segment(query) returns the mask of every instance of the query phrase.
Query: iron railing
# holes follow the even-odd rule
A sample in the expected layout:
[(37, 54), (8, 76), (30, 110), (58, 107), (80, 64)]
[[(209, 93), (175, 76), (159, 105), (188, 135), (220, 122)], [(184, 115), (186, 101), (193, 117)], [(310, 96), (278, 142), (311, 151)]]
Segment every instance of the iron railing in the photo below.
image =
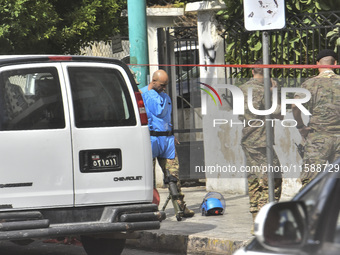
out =
[[(340, 26), (340, 11), (329, 11), (331, 12), (309, 13), (305, 13), (288, 17), (286, 21), (286, 27), (280, 30), (274, 30), (268, 31), (270, 39), (269, 46), (270, 58), (271, 64), (315, 64), (315, 57), (320, 50), (326, 48), (335, 49), (335, 41), (327, 37), (327, 33)], [(245, 31), (243, 20), (235, 20), (231, 26), (227, 27), (223, 36), (225, 37), (225, 54), (227, 63), (234, 64), (252, 64), (257, 59), (262, 57), (262, 51), (257, 47), (261, 46), (261, 32), (257, 31)], [(309, 77), (317, 73), (317, 69), (273, 69), (271, 73), (275, 78), (290, 79), (300, 77)], [(229, 78), (247, 78), (251, 77), (251, 70), (246, 68), (242, 69), (230, 68), (227, 73), (229, 74)], [(295, 86), (295, 83), (286, 82), (285, 86)], [(337, 47), (338, 56), (340, 60), (340, 47)], [(239, 56), (236, 60), (235, 56)]]

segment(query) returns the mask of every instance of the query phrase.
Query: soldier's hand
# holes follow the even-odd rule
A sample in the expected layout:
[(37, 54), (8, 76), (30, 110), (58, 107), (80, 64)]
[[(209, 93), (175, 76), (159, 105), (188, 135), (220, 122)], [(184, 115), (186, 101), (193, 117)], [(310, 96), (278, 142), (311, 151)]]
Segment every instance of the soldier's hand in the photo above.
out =
[(270, 87), (277, 87), (278, 85), (276, 80), (272, 78), (271, 77), (271, 82), (272, 86)]
[(305, 138), (309, 135), (308, 134), (312, 129), (310, 127), (304, 126), (302, 128), (298, 129), (302, 137)]
[(272, 78), (271, 79), (271, 85), (270, 90), (272, 93), (273, 88), (277, 88), (278, 86), (278, 85), (277, 81)]

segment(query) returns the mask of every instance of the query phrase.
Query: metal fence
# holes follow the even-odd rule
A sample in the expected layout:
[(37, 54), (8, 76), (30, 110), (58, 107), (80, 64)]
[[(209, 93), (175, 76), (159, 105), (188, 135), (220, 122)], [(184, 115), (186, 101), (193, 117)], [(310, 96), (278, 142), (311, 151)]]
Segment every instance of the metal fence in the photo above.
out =
[(101, 41), (99, 42), (94, 42), (91, 46), (81, 49), (81, 55), (107, 57), (119, 59), (124, 61), (129, 58), (129, 42), (128, 38), (122, 37), (118, 37), (106, 42)]
[[(340, 27), (340, 11), (328, 11), (330, 12), (310, 13), (305, 13), (287, 17), (285, 29), (268, 31), (270, 40), (269, 45), (270, 51), (271, 64), (315, 64), (315, 57), (320, 50), (326, 48), (335, 49), (335, 41), (326, 36), (328, 32)], [(243, 20), (236, 20), (231, 27), (226, 27), (225, 38), (226, 62), (232, 64), (252, 64), (257, 59), (262, 57), (262, 51), (258, 51), (261, 46), (261, 32), (257, 31), (245, 31)], [(277, 78), (285, 78), (308, 77), (316, 74), (317, 70), (313, 69), (272, 69), (272, 75)], [(241, 78), (251, 77), (251, 70), (245, 68), (243, 69), (230, 68), (228, 71), (229, 78)], [(340, 46), (337, 50), (340, 60)]]
[[(158, 51), (160, 68), (164, 68), (169, 75), (170, 79), (169, 84), (173, 84), (173, 86), (168, 86), (169, 91), (168, 92), (172, 97), (174, 108), (174, 120), (173, 120), (175, 131), (181, 139), (183, 141), (189, 141), (202, 140), (202, 128), (199, 108), (201, 103), (200, 96), (200, 92), (198, 88), (199, 74), (199, 68), (191, 66), (182, 66), (188, 64), (199, 64), (199, 53), (197, 27), (172, 27), (170, 28), (159, 28), (157, 32), (159, 45), (158, 46)], [(163, 67), (162, 64), (171, 65)]]

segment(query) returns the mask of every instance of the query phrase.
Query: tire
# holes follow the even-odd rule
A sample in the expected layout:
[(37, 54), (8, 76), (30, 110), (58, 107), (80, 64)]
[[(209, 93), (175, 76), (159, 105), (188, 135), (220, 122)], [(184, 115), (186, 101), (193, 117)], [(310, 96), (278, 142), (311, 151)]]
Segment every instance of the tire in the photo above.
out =
[(87, 255), (120, 255), (122, 252), (125, 246), (126, 239), (116, 239), (98, 238), (91, 236), (81, 236), (81, 241), (83, 245), (84, 250), (86, 251)]

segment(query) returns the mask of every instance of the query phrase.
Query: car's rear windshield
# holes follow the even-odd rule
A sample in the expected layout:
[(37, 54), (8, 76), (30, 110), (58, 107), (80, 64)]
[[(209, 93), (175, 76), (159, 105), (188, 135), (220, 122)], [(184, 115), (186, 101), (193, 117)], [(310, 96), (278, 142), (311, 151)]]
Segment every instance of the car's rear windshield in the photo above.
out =
[(56, 68), (51, 67), (49, 68), (34, 68), (16, 69), (2, 72), (0, 76), (0, 130), (25, 130), (48, 129), (61, 129), (65, 127), (65, 121), (63, 103), (61, 93), (59, 78)]
[(69, 76), (71, 85), (75, 122), (76, 127), (80, 128), (101, 127), (124, 126), (129, 126), (136, 125), (136, 120), (130, 95), (125, 81), (120, 71), (112, 68), (94, 67), (68, 67)]

